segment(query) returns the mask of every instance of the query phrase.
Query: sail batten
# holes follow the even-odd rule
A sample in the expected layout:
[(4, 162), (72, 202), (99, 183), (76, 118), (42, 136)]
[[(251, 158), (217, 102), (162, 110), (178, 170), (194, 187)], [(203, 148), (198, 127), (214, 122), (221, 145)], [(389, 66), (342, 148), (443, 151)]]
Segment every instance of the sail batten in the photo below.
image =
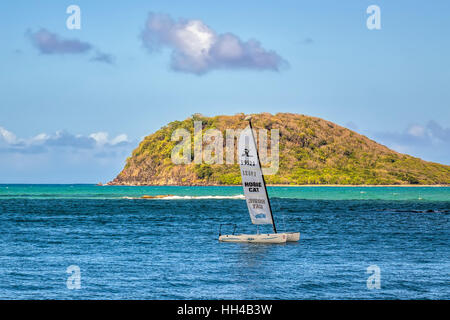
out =
[(257, 225), (264, 224), (273, 224), (275, 232), (276, 232), (269, 200), (257, 150), (256, 144), (250, 122), (250, 126), (243, 130), (240, 135), (238, 148), (240, 169), (241, 173), (243, 187), (247, 205), (252, 223)]

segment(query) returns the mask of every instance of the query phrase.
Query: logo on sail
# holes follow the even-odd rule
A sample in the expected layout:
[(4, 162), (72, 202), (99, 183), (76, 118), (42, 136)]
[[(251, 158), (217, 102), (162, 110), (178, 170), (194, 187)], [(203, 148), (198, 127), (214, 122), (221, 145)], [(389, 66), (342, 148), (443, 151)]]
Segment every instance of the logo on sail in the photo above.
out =
[(260, 182), (249, 182), (245, 181), (244, 183), (244, 187), (248, 187), (249, 192), (259, 192), (262, 187), (262, 183)]
[(254, 157), (248, 153), (250, 152), (249, 148), (244, 148), (244, 154), (243, 152), (242, 156), (247, 157)]

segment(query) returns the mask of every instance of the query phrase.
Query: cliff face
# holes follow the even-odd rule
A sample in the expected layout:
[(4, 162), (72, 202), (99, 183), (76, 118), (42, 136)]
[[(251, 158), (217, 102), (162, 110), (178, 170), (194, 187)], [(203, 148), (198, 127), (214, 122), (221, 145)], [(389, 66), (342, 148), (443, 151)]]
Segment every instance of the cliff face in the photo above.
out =
[[(429, 162), (393, 151), (355, 132), (322, 119), (298, 114), (279, 113), (275, 115), (264, 113), (251, 116), (254, 129), (278, 129), (280, 138), (279, 151), (279, 169), (276, 174), (266, 176), (267, 184), (368, 184), (373, 185), (396, 184), (450, 184), (450, 166)], [(228, 185), (241, 183), (239, 168), (238, 164), (207, 164), (174, 164), (171, 159), (172, 150), (179, 142), (170, 140), (175, 129), (184, 128), (194, 136), (194, 121), (203, 121), (203, 131), (214, 128), (222, 132), (225, 144), (225, 129), (243, 129), (247, 124), (244, 113), (231, 116), (205, 117), (197, 114), (183, 121), (174, 121), (144, 139), (127, 160), (125, 167), (109, 185)], [(203, 147), (209, 144), (204, 142)]]

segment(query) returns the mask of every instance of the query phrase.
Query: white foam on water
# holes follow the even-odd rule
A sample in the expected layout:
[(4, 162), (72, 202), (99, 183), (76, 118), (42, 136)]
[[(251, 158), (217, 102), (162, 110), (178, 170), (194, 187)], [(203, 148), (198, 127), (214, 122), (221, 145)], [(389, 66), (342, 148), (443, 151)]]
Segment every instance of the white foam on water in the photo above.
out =
[(241, 195), (225, 196), (215, 196), (211, 195), (201, 196), (175, 196), (177, 195), (172, 196), (168, 196), (160, 198), (149, 198), (133, 197), (125, 196), (121, 198), (124, 199), (132, 199), (153, 200), (188, 200), (209, 199), (245, 199), (244, 195), (240, 194)]
[(194, 200), (201, 199), (245, 199), (244, 195), (240, 194), (242, 195), (226, 196), (214, 196), (210, 195), (206, 196), (170, 196), (162, 198), (158, 198), (157, 200), (187, 200), (196, 199)]

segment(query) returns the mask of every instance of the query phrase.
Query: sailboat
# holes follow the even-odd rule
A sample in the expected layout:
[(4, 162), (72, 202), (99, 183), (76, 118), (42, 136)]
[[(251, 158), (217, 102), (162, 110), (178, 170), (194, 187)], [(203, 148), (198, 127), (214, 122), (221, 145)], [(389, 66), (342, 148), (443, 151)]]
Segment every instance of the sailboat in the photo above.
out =
[(272, 210), (263, 173), (262, 172), (261, 165), (253, 131), (251, 120), (251, 116), (248, 116), (244, 119), (250, 123), (241, 133), (239, 137), (238, 150), (240, 169), (245, 198), (252, 223), (258, 226), (263, 225), (271, 224), (273, 228), (273, 233), (267, 234), (261, 234), (258, 227), (256, 234), (239, 234), (221, 235), (219, 230), (219, 241), (226, 242), (268, 243), (282, 243), (299, 241), (300, 237), (300, 232), (277, 232)]

